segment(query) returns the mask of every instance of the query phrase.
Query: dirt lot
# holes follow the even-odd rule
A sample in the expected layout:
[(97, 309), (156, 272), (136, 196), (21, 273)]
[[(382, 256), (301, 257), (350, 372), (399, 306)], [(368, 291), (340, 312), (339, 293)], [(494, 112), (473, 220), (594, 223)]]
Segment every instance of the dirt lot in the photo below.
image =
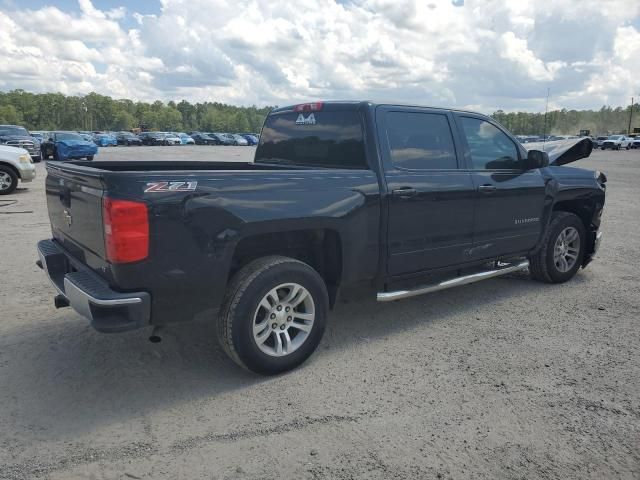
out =
[[(337, 306), (319, 350), (300, 370), (274, 378), (261, 378), (237, 368), (217, 346), (212, 322), (169, 329), (159, 345), (147, 342), (148, 330), (112, 335), (98, 334), (70, 309), (55, 310), (52, 301), (54, 290), (35, 264), (35, 243), (49, 234), (43, 191), (44, 165), (39, 164), (37, 181), (0, 201), (18, 201), (0, 209), (3, 287), (0, 291), (0, 478), (187, 479), (285, 478), (289, 479), (526, 478), (565, 479), (640, 478), (640, 151), (597, 152), (579, 165), (606, 171), (610, 181), (603, 229), (606, 235), (599, 259), (566, 285), (552, 286), (533, 282), (522, 274), (390, 304), (378, 304), (371, 298), (344, 300)], [(185, 157), (240, 159), (253, 155), (249, 147), (118, 147), (101, 152), (100, 158)]]

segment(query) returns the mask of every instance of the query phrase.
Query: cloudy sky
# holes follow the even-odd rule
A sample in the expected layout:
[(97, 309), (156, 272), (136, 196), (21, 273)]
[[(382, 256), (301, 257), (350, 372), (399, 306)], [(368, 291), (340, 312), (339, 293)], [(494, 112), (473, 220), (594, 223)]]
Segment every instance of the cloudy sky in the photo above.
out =
[(550, 108), (598, 108), (603, 105), (628, 105), (631, 96), (640, 96), (640, 0), (247, 0), (143, 0), (0, 0), (0, 91), (18, 88), (38, 92), (57, 91), (69, 94), (83, 94), (92, 91), (120, 98), (155, 100), (221, 101), (241, 105), (281, 105), (301, 100), (330, 99), (393, 100), (440, 106), (464, 107), (489, 112), (497, 109), (542, 111), (547, 88), (551, 88)]

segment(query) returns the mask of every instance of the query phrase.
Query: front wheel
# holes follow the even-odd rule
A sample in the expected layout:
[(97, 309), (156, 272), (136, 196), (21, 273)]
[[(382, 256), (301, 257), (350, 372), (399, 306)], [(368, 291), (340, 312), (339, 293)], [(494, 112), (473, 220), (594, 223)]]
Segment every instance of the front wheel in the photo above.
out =
[(554, 212), (541, 246), (540, 250), (530, 258), (530, 274), (536, 280), (548, 283), (562, 283), (568, 281), (575, 275), (582, 264), (585, 253), (586, 239), (584, 224), (579, 217), (572, 213), (559, 211)]
[(18, 177), (11, 167), (2, 165), (0, 165), (0, 195), (6, 195), (11, 193), (17, 188), (18, 182)]
[(239, 365), (256, 373), (270, 375), (281, 373), (292, 369), (304, 362), (316, 349), (324, 333), (329, 303), (325, 283), (318, 273), (307, 264), (291, 258), (279, 256), (271, 256), (258, 259), (248, 264), (235, 274), (228, 287), (227, 294), (218, 318), (218, 338), (224, 350)]
[(94, 157), (93, 155), (89, 155), (91, 156), (87, 156), (86, 159), (89, 161), (93, 161)]

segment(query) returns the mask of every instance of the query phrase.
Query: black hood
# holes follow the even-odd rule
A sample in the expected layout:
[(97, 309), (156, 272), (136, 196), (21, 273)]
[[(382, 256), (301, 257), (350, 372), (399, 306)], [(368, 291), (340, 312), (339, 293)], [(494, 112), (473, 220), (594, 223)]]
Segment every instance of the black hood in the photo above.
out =
[(593, 149), (593, 144), (590, 138), (586, 138), (562, 140), (545, 142), (537, 142), (527, 143), (523, 145), (527, 150), (538, 150), (545, 151), (549, 157), (549, 164), (557, 166), (568, 164), (577, 160), (589, 157)]
[(19, 135), (0, 135), (0, 142), (15, 141), (27, 141), (38, 142), (38, 140), (33, 137), (29, 136)]

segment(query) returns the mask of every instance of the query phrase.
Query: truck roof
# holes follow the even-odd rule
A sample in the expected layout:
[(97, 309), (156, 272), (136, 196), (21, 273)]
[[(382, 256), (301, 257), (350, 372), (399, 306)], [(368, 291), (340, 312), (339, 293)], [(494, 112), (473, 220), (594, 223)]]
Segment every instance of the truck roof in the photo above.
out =
[(374, 108), (380, 105), (404, 107), (417, 108), (426, 108), (434, 110), (449, 111), (464, 113), (482, 114), (481, 113), (463, 109), (431, 106), (427, 105), (420, 105), (411, 103), (388, 101), (375, 102), (367, 100), (335, 100), (327, 101), (319, 100), (312, 102), (305, 102), (274, 108), (270, 113), (288, 112), (293, 110), (297, 107), (314, 104), (318, 105), (336, 107), (348, 107), (365, 106), (370, 108)]

